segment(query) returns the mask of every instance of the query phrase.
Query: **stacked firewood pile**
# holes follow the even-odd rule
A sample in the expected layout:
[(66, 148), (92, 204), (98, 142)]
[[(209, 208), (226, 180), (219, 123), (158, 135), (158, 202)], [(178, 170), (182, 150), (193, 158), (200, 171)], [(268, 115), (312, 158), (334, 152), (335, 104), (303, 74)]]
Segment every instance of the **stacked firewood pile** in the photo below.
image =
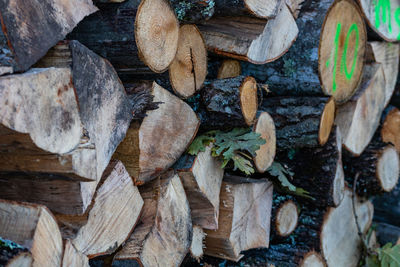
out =
[[(357, 266), (363, 254), (377, 244), (373, 239), (396, 241), (400, 237), (399, 162), (400, 142), (400, 85), (399, 74), (400, 2), (393, 0), (141, 0), (0, 0), (0, 17), (2, 29), (0, 39), (0, 266), (7, 266), (203, 266)], [(378, 227), (372, 228), (375, 204)]]

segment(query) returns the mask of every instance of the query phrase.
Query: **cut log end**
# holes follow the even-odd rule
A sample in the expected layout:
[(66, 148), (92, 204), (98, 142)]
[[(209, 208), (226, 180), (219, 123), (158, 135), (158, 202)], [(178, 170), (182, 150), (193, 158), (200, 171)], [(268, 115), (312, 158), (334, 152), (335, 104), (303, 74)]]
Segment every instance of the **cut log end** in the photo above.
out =
[(280, 206), (276, 216), (276, 223), (275, 227), (278, 235), (283, 236), (287, 236), (291, 234), (295, 229), (297, 225), (298, 221), (298, 210), (296, 205), (293, 201), (289, 200), (288, 200)]
[(302, 261), (299, 265), (301, 267), (326, 267), (326, 263), (322, 256), (318, 253), (314, 251), (311, 251), (305, 255)]
[(251, 14), (257, 17), (264, 18), (271, 18), (275, 17), (277, 11), (277, 7), (280, 1), (278, 0), (244, 0), (244, 4)]
[(203, 256), (204, 250), (203, 252), (204, 246), (204, 240), (206, 235), (202, 228), (199, 226), (193, 226), (193, 232), (192, 241), (190, 249), (190, 253), (192, 257), (199, 261)]
[(332, 128), (334, 122), (335, 114), (335, 103), (333, 98), (330, 98), (326, 104), (323, 111), (320, 124), (318, 137), (320, 145), (324, 145), (328, 141)]
[(249, 126), (252, 125), (255, 119), (258, 107), (257, 88), (257, 83), (253, 77), (247, 77), (243, 82), (240, 87), (240, 102), (243, 115), (245, 121)]
[(367, 35), (364, 21), (358, 6), (353, 1), (345, 0), (341, 0), (334, 3), (329, 10), (323, 25), (320, 38), (318, 66), (322, 88), (323, 92), (328, 95), (332, 95), (337, 103), (342, 103), (348, 100), (354, 93), (360, 81), (363, 69)]
[(201, 88), (207, 74), (207, 52), (205, 44), (201, 34), (195, 25), (182, 25), (179, 31), (179, 41), (176, 55), (169, 69), (170, 80), (172, 87), (177, 94), (184, 98), (192, 96), (195, 92)]
[(377, 170), (376, 174), (379, 182), (381, 186), (383, 191), (389, 192), (393, 190), (397, 183), (399, 178), (399, 170), (400, 166), (399, 156), (396, 150), (393, 146), (389, 145), (383, 151), (381, 156), (378, 161)]
[(174, 12), (166, 0), (145, 0), (141, 2), (136, 15), (135, 26), (135, 36), (136, 42), (141, 58), (148, 67), (155, 72), (159, 73), (164, 71), (168, 68), (175, 56), (178, 46), (179, 28), (179, 24)]
[(393, 144), (398, 152), (400, 152), (400, 110), (396, 108), (393, 108), (388, 114), (382, 126), (381, 133), (382, 141), (384, 142)]
[(259, 117), (254, 127), (254, 132), (261, 134), (261, 138), (265, 139), (266, 143), (260, 147), (260, 149), (256, 151), (256, 155), (253, 160), (258, 172), (263, 173), (270, 167), (274, 159), (276, 152), (276, 135), (274, 122), (270, 115), (266, 112), (262, 112)]
[(345, 195), (345, 177), (342, 160), (341, 156), (342, 150), (342, 141), (341, 143), (342, 136), (339, 127), (336, 127), (336, 143), (339, 155), (339, 159), (336, 166), (336, 170), (334, 179), (333, 184), (333, 202), (334, 206), (338, 206), (342, 201)]
[(231, 60), (227, 59), (229, 60), (224, 60), (218, 70), (217, 79), (233, 78), (241, 75), (242, 71), (241, 70), (241, 66), (238, 60)]

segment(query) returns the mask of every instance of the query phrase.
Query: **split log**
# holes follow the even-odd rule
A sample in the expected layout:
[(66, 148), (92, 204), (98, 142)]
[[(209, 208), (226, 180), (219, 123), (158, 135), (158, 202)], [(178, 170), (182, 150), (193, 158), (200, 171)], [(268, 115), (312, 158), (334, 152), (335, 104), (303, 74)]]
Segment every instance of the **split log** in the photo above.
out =
[(184, 102), (154, 82), (151, 89), (152, 94), (155, 102), (161, 102), (158, 109), (149, 111), (141, 124), (133, 122), (128, 130), (124, 141), (119, 145), (113, 157), (122, 161), (128, 172), (132, 177), (136, 184), (142, 184), (154, 178), (159, 174), (174, 164), (194, 138), (197, 132), (199, 125), (199, 121), (196, 115), (190, 107)]
[(395, 226), (400, 227), (400, 202), (398, 201), (400, 198), (400, 183), (398, 183), (394, 189), (389, 193), (384, 194), (380, 196), (378, 196), (373, 199), (373, 203), (375, 208), (375, 214), (374, 221), (381, 223), (387, 223)]
[(76, 266), (77, 267), (89, 267), (89, 261), (87, 257), (78, 251), (76, 249), (73, 245), (70, 240), (66, 240), (64, 243), (64, 253), (63, 258), (62, 267)]
[(239, 61), (235, 60), (227, 59), (225, 60), (223, 60), (218, 70), (217, 79), (233, 78), (241, 75), (242, 71), (241, 72), (241, 67)]
[(289, 8), (292, 13), (294, 18), (297, 19), (299, 15), (300, 10), (302, 6), (302, 3), (306, 0), (285, 0), (286, 4)]
[(0, 200), (0, 237), (11, 240), (28, 249), (32, 256), (33, 262), (32, 266), (61, 266), (62, 258), (63, 247), (61, 235), (57, 224), (53, 216), (45, 206), (10, 201)]
[(292, 234), (295, 230), (298, 224), (299, 216), (299, 210), (298, 205), (296, 201), (292, 196), (288, 195), (283, 195), (278, 193), (274, 193), (272, 206), (271, 225), (271, 236), (272, 236), (271, 240), (275, 238), (280, 239), (278, 238), (286, 237)]
[(259, 173), (264, 173), (271, 165), (273, 163), (276, 152), (276, 136), (275, 125), (273, 120), (270, 115), (266, 112), (261, 112), (256, 122), (253, 127), (253, 131), (260, 134), (262, 138), (267, 142), (259, 147), (261, 148), (256, 151), (256, 155), (253, 159), (254, 164), (256, 168)]
[(186, 98), (191, 96), (202, 87), (202, 86), (207, 74), (207, 52), (204, 41), (201, 34), (195, 25), (184, 25), (180, 27), (178, 46), (176, 55), (169, 68), (169, 72), (170, 82), (175, 92), (182, 97)]
[(256, 180), (258, 182), (242, 183), (238, 183), (238, 181), (223, 181), (220, 196), (220, 206), (219, 227), (217, 231), (209, 230), (205, 230), (206, 236), (205, 243), (206, 248), (204, 252), (207, 255), (230, 260), (237, 261), (243, 256), (241, 252), (252, 248), (263, 247), (268, 247), (269, 243), (271, 209), (272, 203), (272, 182)]
[(201, 227), (199, 226), (194, 225), (193, 228), (193, 233), (192, 242), (190, 248), (190, 253), (192, 257), (198, 261), (203, 257), (204, 253), (204, 242), (206, 235)]
[(339, 127), (343, 136), (343, 145), (349, 152), (356, 156), (362, 153), (372, 138), (379, 125), (381, 115), (384, 108), (385, 96), (385, 90), (381, 89), (385, 87), (385, 79), (383, 69), (380, 64), (374, 64), (364, 66), (363, 79), (356, 93), (351, 100), (338, 108), (335, 122)]
[[(298, 33), (298, 29), (295, 21), (287, 6), (281, 1), (278, 12), (275, 18), (268, 21), (256, 18), (240, 17), (214, 17), (198, 26), (204, 37), (206, 45), (208, 50), (216, 54), (250, 62), (256, 64), (264, 64), (275, 60), (285, 54), (291, 46), (296, 38)], [(226, 1), (235, 4), (238, 2)]]
[(139, 188), (144, 201), (143, 212), (138, 225), (120, 251), (117, 253), (114, 261), (135, 260), (139, 262), (140, 266), (179, 266), (187, 253), (191, 244), (192, 236), (192, 227), (189, 204), (182, 185), (178, 176), (172, 172), (171, 171)]
[(352, 186), (354, 186), (355, 177), (359, 174), (357, 178), (356, 188), (357, 194), (366, 197), (392, 191), (396, 185), (398, 181), (400, 173), (400, 162), (398, 153), (392, 144), (383, 143), (378, 133), (359, 157), (352, 157), (345, 153), (343, 158), (345, 173)]
[[(299, 16), (296, 22), (300, 35), (285, 55), (273, 62), (263, 65), (256, 65), (245, 62), (242, 62), (243, 74), (253, 76), (259, 83), (268, 84), (268, 88), (274, 95), (289, 96), (323, 96), (320, 83), (318, 69), (318, 49), (319, 39), (323, 23), (328, 9), (334, 0), (308, 0), (303, 3)], [(279, 26), (275, 26), (278, 35), (284, 34)], [(272, 41), (280, 39), (272, 37)]]
[[(75, 39), (79, 41), (90, 49), (109, 60), (116, 69), (118, 73), (123, 72), (151, 74), (153, 71), (158, 73), (166, 70), (174, 58), (177, 50), (178, 42), (179, 25), (174, 13), (167, 0), (129, 0), (119, 4), (99, 4), (100, 11), (81, 22), (68, 37), (70, 39)], [(145, 66), (146, 64), (150, 70)]]
[(382, 64), (384, 74), (385, 78), (385, 88), (384, 92), (385, 96), (384, 106), (386, 107), (389, 103), (395, 89), (397, 79), (399, 72), (400, 44), (395, 44), (383, 42), (370, 42), (373, 54), (376, 61), (377, 62)]
[(10, 267), (28, 267), (32, 266), (32, 260), (33, 262), (32, 256), (29, 252), (27, 248), (23, 247), (16, 243), (9, 240), (4, 239), (0, 237), (0, 264), (1, 266)]
[(64, 239), (70, 239), (72, 244), (76, 250), (90, 258), (101, 255), (113, 253), (122, 243), (126, 241), (136, 224), (140, 216), (143, 205), (143, 200), (140, 195), (138, 188), (134, 185), (132, 180), (121, 162), (113, 161), (107, 168), (104, 173), (100, 186), (97, 190), (92, 204), (89, 210), (83, 216), (72, 216), (56, 214), (61, 230)]
[(332, 206), (334, 207), (340, 204), (344, 195), (344, 177), (341, 152), (342, 152), (341, 134), (337, 126), (332, 132), (326, 144), (321, 147), (286, 150), (278, 153), (276, 161), (288, 166), (294, 174), (292, 182), (296, 187), (302, 188), (309, 192), (310, 196), (314, 198), (313, 204), (320, 207)]
[(2, 1), (0, 5), (1, 20), (2, 30), (0, 40), (0, 47), (2, 48), (0, 64), (6, 68), (11, 67), (12, 71), (25, 71), (46, 54), (47, 50), (54, 46), (58, 41), (63, 39), (84, 17), (94, 13), (97, 9), (90, 0), (85, 0), (81, 1), (77, 0), (67, 1), (59, 0), (37, 1), (29, 1), (19, 0), (17, 1)]
[(371, 0), (358, 0), (359, 3), (368, 24), (380, 37), (389, 42), (394, 42), (399, 41), (400, 34), (400, 30), (399, 11), (400, 5), (398, 1), (384, 0), (375, 1)]
[(380, 133), (383, 142), (389, 143), (393, 144), (398, 152), (400, 153), (400, 110), (396, 108), (392, 107), (389, 107), (390, 110), (386, 116), (386, 117), (382, 125)]
[(221, 185), (224, 173), (224, 169), (222, 167), (222, 162), (212, 156), (211, 146), (208, 146), (204, 152), (200, 152), (197, 156), (193, 156), (186, 154), (181, 157), (172, 168), (176, 169), (183, 185), (190, 205), (192, 222), (195, 225), (201, 226), (202, 228), (214, 230), (218, 229), (219, 207), (220, 200), (219, 195), (221, 189)]
[(274, 120), (276, 129), (277, 146), (279, 150), (307, 147), (315, 147), (323, 145), (327, 142), (330, 135), (334, 120), (335, 114), (335, 103), (332, 98), (324, 97), (265, 97), (262, 103), (260, 109), (268, 112)]
[(343, 103), (350, 99), (355, 92), (361, 80), (363, 70), (367, 36), (365, 24), (359, 7), (351, 0), (341, 0), (333, 3), (327, 13), (321, 32), (319, 47), (318, 69), (319, 69), (322, 90), (325, 94), (333, 96), (336, 102)]
[(255, 120), (258, 106), (257, 93), (257, 82), (251, 77), (239, 76), (234, 78), (215, 80), (206, 83), (201, 93), (202, 95), (202, 104), (204, 104), (204, 109), (197, 110), (200, 117), (202, 129), (206, 130), (215, 129), (224, 129), (238, 127), (247, 127), (253, 124)]

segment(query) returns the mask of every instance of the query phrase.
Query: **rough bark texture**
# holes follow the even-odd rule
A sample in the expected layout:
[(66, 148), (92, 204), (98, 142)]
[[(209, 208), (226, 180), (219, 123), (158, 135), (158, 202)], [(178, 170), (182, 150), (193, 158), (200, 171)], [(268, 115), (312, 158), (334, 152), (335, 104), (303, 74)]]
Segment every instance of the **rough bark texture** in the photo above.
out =
[(241, 60), (248, 61), (257, 64), (264, 64), (275, 60), (285, 54), (291, 46), (296, 38), (298, 33), (297, 25), (287, 6), (281, 1), (277, 16), (273, 19), (267, 21), (263, 19), (243, 17), (215, 17), (203, 23), (198, 25), (204, 37), (208, 50), (218, 55), (226, 56)]
[(31, 266), (32, 262), (32, 257), (28, 249), (10, 240), (5, 239), (0, 237), (0, 264), (1, 266), (10, 267), (26, 267)]
[(219, 207), (219, 194), (224, 173), (224, 169), (222, 167), (222, 162), (211, 156), (211, 148), (209, 145), (204, 152), (200, 152), (197, 156), (193, 156), (186, 154), (181, 157), (172, 168), (176, 169), (184, 187), (189, 203), (191, 210), (192, 224), (200, 226), (205, 229), (209, 229), (214, 230), (218, 229)]
[(28, 69), (37, 61), (46, 54), (47, 50), (54, 46), (58, 41), (63, 39), (84, 17), (96, 11), (97, 9), (90, 0), (79, 1), (75, 0), (70, 1), (60, 0), (32, 1), (17, 0), (19, 1), (4, 0), (0, 4), (0, 19), (2, 27), (2, 36), (1, 45), (2, 51), (0, 55), (0, 65), (5, 66), (11, 66), (14, 71), (24, 71)]
[(207, 0), (203, 1), (197, 0), (169, 0), (172, 6), (179, 21), (185, 23), (198, 23), (210, 19), (214, 15), (215, 9), (215, 0)]
[[(275, 122), (277, 145), (278, 150), (307, 147), (316, 147), (320, 145), (322, 140), (329, 136), (332, 127), (335, 108), (325, 111), (325, 107), (329, 101), (329, 97), (266, 97), (258, 109), (268, 112)], [(327, 128), (326, 133), (321, 130)], [(323, 134), (324, 138), (320, 138)], [(325, 112), (325, 118), (323, 115)]]
[(343, 159), (346, 178), (350, 183), (353, 186), (357, 174), (359, 174), (356, 186), (357, 194), (363, 196), (368, 197), (374, 195), (392, 191), (396, 185), (398, 181), (400, 173), (400, 164), (398, 152), (396, 150), (392, 145), (382, 142), (378, 133), (359, 157), (352, 157), (346, 153)]
[(375, 215), (374, 220), (378, 222), (388, 223), (398, 227), (400, 227), (400, 202), (398, 201), (400, 197), (400, 183), (398, 183), (396, 187), (389, 193), (384, 194), (373, 199), (373, 203), (375, 208)]
[(294, 174), (292, 182), (295, 186), (302, 188), (309, 192), (314, 199), (312, 202), (317, 206), (323, 207), (330, 206), (336, 206), (340, 204), (344, 195), (344, 176), (342, 164), (340, 134), (337, 127), (332, 133), (327, 143), (322, 147), (298, 149), (292, 149), (287, 151), (283, 151), (277, 154), (276, 161), (288, 165)]
[(201, 128), (205, 130), (212, 129), (224, 129), (238, 127), (247, 127), (253, 124), (255, 119), (258, 106), (257, 99), (257, 86), (255, 81), (252, 77), (238, 76), (238, 77), (227, 79), (214, 80), (206, 83), (201, 93), (203, 108), (202, 110), (202, 104), (197, 111), (199, 114), (201, 122)]
[(250, 15), (266, 19), (271, 18), (275, 18), (275, 17), (279, 11), (279, 7), (281, 2), (280, 0), (269, 0), (265, 1), (259, 0), (233, 0), (235, 1), (227, 0), (215, 0), (215, 11), (216, 15), (225, 16), (248, 16)]
[(296, 22), (299, 30), (299, 34), (296, 41), (286, 54), (274, 62), (264, 65), (254, 65), (246, 63), (242, 63), (243, 74), (253, 76), (259, 82), (268, 84), (270, 90), (275, 94), (288, 96), (293, 95), (304, 96), (308, 95), (321, 96), (323, 95), (320, 84), (318, 73), (318, 47), (320, 34), (326, 13), (328, 9), (334, 0), (310, 0), (303, 3), (299, 16)]
[(159, 178), (139, 188), (144, 201), (143, 211), (138, 225), (122, 249), (117, 254), (114, 262), (136, 259), (143, 267), (150, 266), (179, 266), (189, 250), (192, 237), (192, 223), (190, 217), (190, 208), (181, 182), (178, 176), (171, 171)]

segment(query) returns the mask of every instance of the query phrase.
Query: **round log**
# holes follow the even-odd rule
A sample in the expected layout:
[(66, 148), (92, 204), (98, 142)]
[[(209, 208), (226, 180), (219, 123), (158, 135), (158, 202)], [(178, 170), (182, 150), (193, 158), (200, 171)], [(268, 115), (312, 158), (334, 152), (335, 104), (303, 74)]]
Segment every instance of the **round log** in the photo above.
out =
[(321, 32), (319, 47), (319, 53), (318, 66), (322, 89), (325, 94), (333, 96), (336, 102), (341, 103), (345, 102), (354, 94), (361, 79), (363, 69), (367, 38), (366, 27), (361, 12), (358, 7), (353, 1), (347, 0), (335, 1), (327, 13)]
[(271, 221), (271, 229), (272, 241), (276, 238), (286, 237), (293, 233), (296, 228), (298, 224), (299, 214), (299, 210), (297, 204), (292, 196), (288, 195), (284, 195), (276, 193), (274, 193), (273, 199)]
[(258, 172), (263, 173), (269, 168), (274, 160), (275, 155), (276, 151), (276, 140), (275, 127), (274, 122), (270, 115), (266, 112), (262, 112), (259, 116), (256, 122), (253, 127), (253, 131), (260, 134), (263, 139), (267, 142), (261, 146), (256, 152), (256, 156), (253, 158), (254, 164)]
[(241, 67), (239, 61), (235, 60), (227, 59), (225, 61), (224, 59), (219, 67), (217, 75), (217, 79), (233, 78), (241, 75)]
[(400, 153), (400, 110), (396, 108), (393, 107), (389, 112), (386, 117), (381, 128), (381, 135), (382, 141), (386, 143), (390, 143), (395, 146), (396, 150)]
[(174, 91), (183, 98), (186, 98), (191, 96), (202, 87), (204, 81), (207, 74), (207, 52), (204, 41), (201, 34), (195, 25), (184, 25), (180, 27), (178, 46), (176, 55), (169, 68), (169, 72), (170, 82)]

